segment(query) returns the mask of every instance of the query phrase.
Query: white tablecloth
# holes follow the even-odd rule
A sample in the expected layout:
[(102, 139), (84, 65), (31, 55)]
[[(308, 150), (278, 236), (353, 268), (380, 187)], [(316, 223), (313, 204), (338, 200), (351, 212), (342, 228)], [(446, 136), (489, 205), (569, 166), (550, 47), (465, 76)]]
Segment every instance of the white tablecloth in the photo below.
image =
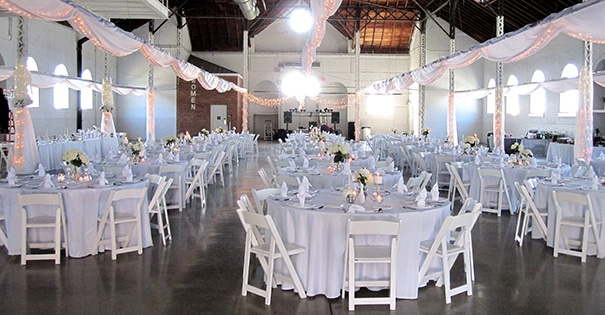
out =
[[(548, 208), (547, 231), (548, 236), (547, 241), (547, 246), (554, 247), (554, 241), (556, 211), (552, 195), (552, 191), (567, 190), (584, 193), (589, 195), (592, 203), (595, 216), (597, 220), (601, 220), (605, 219), (605, 187), (600, 185), (598, 190), (589, 189), (591, 186), (591, 180), (565, 180), (561, 183), (552, 185), (550, 181), (540, 181), (534, 198), (535, 203), (538, 208)], [(576, 238), (580, 236), (581, 230), (579, 229), (566, 230), (568, 237)], [(605, 230), (602, 226), (597, 228), (597, 231), (600, 231), (599, 240), (602, 244), (605, 244)], [(581, 210), (579, 207), (573, 208), (569, 205), (562, 205), (566, 211), (575, 211), (576, 215), (581, 215)], [(532, 229), (532, 238), (540, 238), (541, 236), (539, 229)], [(589, 246), (588, 251), (588, 255), (596, 255), (596, 249)], [(594, 239), (589, 231), (589, 236), (592, 242)]]
[[(48, 192), (52, 193), (61, 192), (65, 209), (69, 252), (70, 257), (82, 257), (90, 255), (95, 242), (96, 235), (98, 228), (97, 217), (102, 215), (109, 198), (110, 191), (131, 188), (141, 188), (147, 186), (148, 181), (139, 181), (130, 184), (114, 185), (103, 187), (87, 187), (86, 185), (74, 188), (60, 189), (39, 189), (37, 185), (43, 180), (38, 178), (27, 181), (21, 180), (17, 182), (28, 183), (18, 188), (8, 188), (6, 184), (0, 184), (0, 196), (2, 205), (5, 211), (9, 255), (21, 255), (21, 219), (20, 212), (17, 208), (17, 195), (21, 193), (25, 194), (29, 193)], [(143, 247), (153, 246), (149, 221), (148, 208), (148, 202), (146, 197), (140, 210), (142, 223)], [(47, 231), (38, 231), (32, 236), (42, 240), (48, 240), (53, 238), (51, 230)], [(131, 242), (136, 240), (135, 233)], [(90, 185), (95, 184), (91, 181)]]
[[(293, 172), (289, 171), (284, 168), (279, 168), (279, 174), (285, 176), (289, 176), (302, 178), (306, 175), (313, 189), (317, 189), (337, 187), (342, 187), (346, 185), (348, 181), (348, 175), (333, 173), (328, 175), (324, 169), (314, 169), (298, 170)], [(382, 175), (384, 189), (392, 190), (392, 188), (398, 181), (401, 176), (401, 172), (389, 172)]]
[(64, 152), (70, 149), (78, 149), (86, 153), (91, 160), (95, 160), (108, 157), (110, 150), (115, 155), (118, 150), (118, 145), (117, 138), (113, 137), (101, 137), (103, 138), (88, 139), (80, 141), (57, 142), (57, 143), (38, 144), (38, 149), (40, 156), (40, 161), (47, 170), (57, 170), (63, 168), (63, 161), (62, 159)]
[[(392, 209), (385, 210), (381, 213), (343, 213), (339, 206), (341, 203), (349, 206), (338, 192), (323, 191), (308, 202), (318, 205), (326, 205), (322, 210), (307, 210), (296, 208), (291, 201), (276, 201), (268, 198), (268, 214), (272, 216), (285, 242), (295, 243), (306, 248), (304, 253), (293, 256), (293, 263), (309, 296), (313, 296), (322, 294), (329, 298), (338, 298), (341, 289), (347, 226), (348, 219), (357, 220), (402, 220), (399, 236), (399, 245), (397, 266), (397, 298), (416, 299), (418, 295), (418, 271), (425, 256), (418, 251), (420, 242), (435, 237), (446, 217), (450, 214), (449, 202), (425, 210), (405, 209), (401, 205), (409, 201), (409, 197), (393, 194), (387, 195), (381, 206), (392, 205)], [(388, 266), (365, 266), (359, 271), (362, 276), (376, 278), (384, 278), (388, 276)], [(366, 208), (378, 208), (368, 198)], [(367, 242), (380, 243), (384, 241), (371, 238)]]
[(563, 164), (574, 165), (574, 146), (569, 144), (565, 144), (553, 142), (549, 144), (547, 154), (547, 161), (553, 162), (555, 157), (561, 158)]

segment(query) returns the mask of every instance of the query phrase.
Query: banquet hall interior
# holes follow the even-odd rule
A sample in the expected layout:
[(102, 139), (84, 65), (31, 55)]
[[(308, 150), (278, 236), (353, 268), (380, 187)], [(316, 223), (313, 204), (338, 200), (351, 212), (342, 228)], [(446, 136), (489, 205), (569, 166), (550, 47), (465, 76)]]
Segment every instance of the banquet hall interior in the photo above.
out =
[[(602, 313), (605, 305), (605, 272), (599, 271), (605, 254), (605, 140), (598, 131), (605, 126), (605, 36), (599, 16), (605, 13), (605, 1), (420, 0), (414, 1), (360, 0), (124, 0), (119, 2), (84, 0), (1, 0), (0, 5), (0, 86), (10, 107), (6, 131), (0, 116), (0, 312), (5, 313), (77, 313), (325, 314), (440, 313)], [(395, 273), (386, 285), (354, 287), (356, 298), (395, 296), (395, 305), (352, 305), (351, 279), (389, 275), (388, 268), (369, 266), (348, 274), (355, 264), (345, 258), (358, 253), (347, 233), (352, 221), (381, 221), (397, 221)], [(61, 206), (50, 224), (57, 232), (30, 231), (25, 195), (61, 195)], [(253, 242), (276, 234), (301, 249), (291, 255), (294, 273), (284, 258), (273, 266)], [(428, 250), (446, 224), (466, 217), (469, 225), (446, 234), (444, 241), (460, 250), (450, 262), (440, 258), (442, 250)], [(124, 233), (130, 247), (116, 248), (109, 240), (119, 210), (132, 209), (133, 231)], [(317, 20), (306, 31), (295, 30), (289, 15), (301, 8)], [(276, 230), (254, 235), (247, 213)], [(568, 224), (561, 211), (583, 213), (578, 228), (558, 226)], [(588, 202), (570, 205), (556, 198), (572, 191)], [(484, 184), (484, 169), (498, 169), (498, 185)], [(300, 289), (294, 279), (267, 278), (268, 267), (300, 279)], [(124, 190), (141, 195), (128, 205), (117, 200)], [(242, 282), (265, 288), (275, 285), (267, 298)], [(580, 243), (570, 247), (563, 232), (573, 230)], [(256, 202), (256, 191), (273, 188), (264, 201)], [(50, 249), (35, 249), (38, 240), (54, 240)], [(384, 238), (371, 236), (366, 245), (389, 244)], [(425, 275), (425, 268), (442, 270), (437, 276)], [(449, 297), (450, 286), (466, 285)]]

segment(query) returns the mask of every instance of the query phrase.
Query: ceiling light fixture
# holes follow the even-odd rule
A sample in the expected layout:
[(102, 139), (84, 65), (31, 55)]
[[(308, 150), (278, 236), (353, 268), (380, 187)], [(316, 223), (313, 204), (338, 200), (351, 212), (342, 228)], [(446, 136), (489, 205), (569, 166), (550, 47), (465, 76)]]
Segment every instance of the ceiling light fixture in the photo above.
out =
[(289, 19), (289, 23), (291, 27), (295, 32), (299, 33), (303, 33), (307, 32), (312, 27), (313, 19), (309, 10), (305, 8), (297, 8), (292, 11)]

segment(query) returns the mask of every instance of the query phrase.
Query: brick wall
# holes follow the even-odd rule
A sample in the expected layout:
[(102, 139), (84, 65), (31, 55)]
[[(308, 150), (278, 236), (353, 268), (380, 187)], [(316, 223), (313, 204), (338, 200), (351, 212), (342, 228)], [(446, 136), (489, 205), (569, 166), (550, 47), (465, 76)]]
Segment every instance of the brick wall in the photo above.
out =
[[(177, 82), (177, 90), (176, 133), (178, 134), (182, 132), (189, 131), (191, 135), (195, 135), (203, 128), (210, 130), (210, 105), (227, 105), (227, 113), (232, 116), (231, 126), (236, 127), (238, 132), (241, 132), (242, 118), (242, 98), (238, 93), (232, 90), (224, 93), (220, 93), (215, 90), (206, 90), (195, 80), (191, 82), (185, 81), (179, 78)], [(237, 75), (217, 75), (218, 77), (241, 86), (243, 85), (241, 76)]]

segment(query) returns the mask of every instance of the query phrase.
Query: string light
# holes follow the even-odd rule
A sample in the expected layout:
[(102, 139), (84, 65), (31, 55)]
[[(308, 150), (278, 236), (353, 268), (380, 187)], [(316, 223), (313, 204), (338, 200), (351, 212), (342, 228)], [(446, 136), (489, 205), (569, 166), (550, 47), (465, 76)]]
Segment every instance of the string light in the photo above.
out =
[(577, 133), (575, 146), (577, 147), (578, 157), (583, 158), (589, 163), (591, 159), (593, 146), (592, 141), (593, 117), (592, 108), (592, 74), (587, 67), (582, 67), (580, 75), (579, 83), (580, 103), (576, 118), (576, 125)]
[(250, 101), (266, 107), (279, 107), (285, 104), (294, 98), (290, 96), (286, 96), (278, 98), (261, 98), (254, 95), (248, 92), (244, 92), (246, 93), (243, 93), (244, 98)]
[(242, 130), (243, 132), (248, 131), (248, 118), (249, 110), (248, 112), (249, 103), (247, 98), (246, 97), (242, 97), (243, 106), (242, 107)]

